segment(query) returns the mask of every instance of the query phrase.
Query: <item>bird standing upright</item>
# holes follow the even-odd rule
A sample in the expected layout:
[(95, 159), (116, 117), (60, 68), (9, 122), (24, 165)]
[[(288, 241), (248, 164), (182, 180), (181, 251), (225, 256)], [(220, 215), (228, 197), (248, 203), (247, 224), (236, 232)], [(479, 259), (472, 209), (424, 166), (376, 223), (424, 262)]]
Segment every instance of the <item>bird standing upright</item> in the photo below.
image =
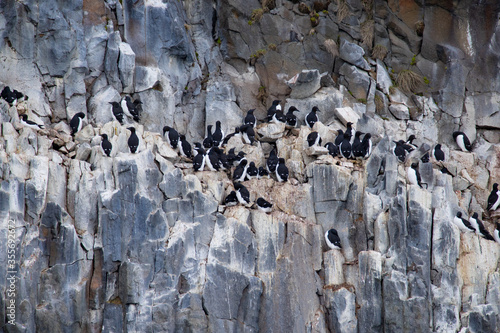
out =
[(316, 113), (321, 111), (319, 109), (317, 106), (314, 106), (311, 111), (311, 112), (306, 115), (305, 120), (306, 123), (309, 128), (311, 128), (313, 127), (315, 123), (319, 121), (319, 119)]
[(329, 248), (334, 249), (341, 249), (340, 238), (336, 229), (329, 229), (325, 234), (325, 241)]
[(139, 139), (136, 133), (136, 129), (133, 127), (126, 128), (131, 131), (131, 134), (128, 140), (128, 145), (131, 153), (136, 153), (139, 145)]
[(472, 147), (469, 139), (465, 133), (460, 131), (456, 131), (452, 133), (453, 137), (460, 149), (464, 152), (468, 152), (472, 151)]
[(79, 131), (80, 131), (83, 125), (83, 118), (85, 118), (85, 114), (82, 112), (78, 112), (80, 113), (75, 114), (71, 120), (70, 122), (70, 126), (72, 131), (72, 135), (74, 135)]
[(498, 183), (494, 183), (493, 186), (493, 188), (488, 198), (487, 205), (487, 210), (495, 211), (499, 206), (500, 204), (500, 192), (498, 188)]
[(100, 145), (102, 150), (103, 154), (109, 157), (110, 157), (112, 150), (112, 145), (108, 138), (107, 134), (101, 134), (102, 140)]

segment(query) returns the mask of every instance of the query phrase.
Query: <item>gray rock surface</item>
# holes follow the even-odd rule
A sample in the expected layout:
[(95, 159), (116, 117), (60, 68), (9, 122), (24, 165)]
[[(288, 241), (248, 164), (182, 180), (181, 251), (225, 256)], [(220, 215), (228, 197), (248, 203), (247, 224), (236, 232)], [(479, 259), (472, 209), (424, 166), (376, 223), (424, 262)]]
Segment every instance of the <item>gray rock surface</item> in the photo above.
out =
[[(470, 233), (463, 233), (451, 222), (458, 210), (467, 216), (477, 211), (491, 233), (499, 214), (485, 211), (489, 190), (500, 177), (498, 109), (500, 36), (498, 2), (375, 1), (370, 8), (367, 1), (311, 1), (298, 4), (293, 1), (106, 0), (72, 1), (29, 1), (4, 1), (0, 6), (0, 89), (10, 85), (30, 98), (12, 106), (0, 99), (0, 244), (9, 244), (9, 228), (15, 225), (15, 325), (8, 322), (7, 302), (11, 301), (7, 250), (0, 253), (0, 332), (258, 332), (500, 332), (499, 245)], [(263, 140), (252, 146), (230, 142), (261, 167), (274, 144), (290, 169), (290, 180), (284, 184), (268, 178), (246, 181), (252, 202), (261, 196), (273, 203), (273, 211), (267, 214), (252, 207), (220, 205), (234, 187), (229, 172), (193, 171), (190, 162), (168, 146), (159, 133), (166, 124), (174, 127), (192, 143), (204, 139), (206, 126), (221, 120), (226, 134), (241, 124), (247, 110), (255, 108), (259, 123), (256, 130)], [(307, 150), (303, 144), (311, 130), (301, 125), (313, 106), (318, 106), (320, 122), (313, 127), (325, 141), (332, 141), (349, 120), (357, 130), (372, 134), (373, 150), (368, 160), (357, 161), (328, 156), (324, 147)], [(438, 163), (419, 163), (424, 189), (407, 184), (406, 167), (437, 143), (442, 143), (447, 157), (444, 164), (454, 176), (442, 174)], [(140, 122), (128, 118), (122, 127), (111, 115), (109, 101), (119, 101), (125, 94), (144, 102)], [(292, 104), (297, 107), (298, 126), (292, 129), (260, 122), (274, 99), (280, 99), (285, 113)], [(393, 142), (414, 134), (420, 149), (401, 164), (392, 153)], [(420, 75), (424, 83), (411, 94), (396, 86), (396, 77), (404, 69)], [(474, 142), (473, 152), (460, 152), (451, 135), (456, 130), (464, 131)], [(84, 128), (72, 138), (67, 121), (78, 112), (86, 113)], [(338, 230), (342, 249), (329, 250), (323, 236), (330, 227)], [(129, 154), (127, 144), (131, 124), (136, 127), (140, 142), (138, 154)], [(114, 147), (110, 158), (100, 154), (101, 133), (107, 133)], [(46, 127), (42, 131), (24, 127), (19, 121), (22, 114)]]

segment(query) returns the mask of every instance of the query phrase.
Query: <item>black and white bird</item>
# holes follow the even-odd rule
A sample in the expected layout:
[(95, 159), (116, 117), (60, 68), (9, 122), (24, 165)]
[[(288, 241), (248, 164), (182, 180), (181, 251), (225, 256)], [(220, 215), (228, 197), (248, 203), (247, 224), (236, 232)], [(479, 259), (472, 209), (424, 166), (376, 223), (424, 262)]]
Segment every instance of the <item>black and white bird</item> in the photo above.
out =
[(220, 163), (219, 156), (217, 149), (219, 148), (215, 147), (212, 147), (214, 148), (209, 149), (206, 155), (205, 162), (206, 165), (210, 171), (219, 171), (220, 167)]
[(227, 156), (228, 163), (232, 166), (236, 160), (237, 158), (235, 152), (235, 148), (233, 147), (228, 151)]
[(264, 177), (265, 177), (269, 178), (269, 174), (267, 170), (263, 167), (261, 165), (258, 169), (258, 174), (257, 178), (260, 179)]
[(346, 127), (346, 131), (344, 133), (344, 137), (348, 137), (349, 139), (350, 141), (352, 137), (353, 128), (352, 130), (352, 127), (353, 123), (351, 122), (347, 122)]
[(337, 147), (340, 146), (340, 145), (344, 139), (344, 134), (343, 130), (339, 129), (337, 132), (338, 133), (336, 138), (334, 142), (334, 143)]
[(409, 136), (405, 143), (405, 149), (409, 152), (410, 152), (417, 149), (418, 147), (417, 145), (413, 144), (413, 142), (416, 138), (416, 136), (412, 134), (412, 135)]
[(493, 186), (493, 188), (488, 198), (487, 205), (487, 210), (495, 211), (499, 206), (500, 204), (500, 192), (498, 188), (498, 183), (494, 183)]
[(496, 242), (500, 244), (500, 223), (498, 222), (496, 222), (496, 228), (493, 233), (493, 237)]
[(361, 147), (363, 152), (363, 158), (367, 159), (371, 154), (373, 145), (371, 138), (371, 134), (370, 133), (366, 133), (368, 134), (365, 134), (361, 143)]
[(441, 144), (438, 144), (434, 147), (433, 152), (433, 156), (436, 161), (445, 161), (445, 155), (442, 149), (441, 148)]
[(309, 145), (309, 147), (321, 145), (321, 138), (318, 132), (314, 131), (307, 136), (308, 147)]
[(474, 227), (470, 224), (470, 222), (462, 217), (462, 213), (461, 212), (457, 212), (456, 216), (455, 216), (453, 221), (454, 223), (461, 231), (466, 232), (475, 232), (475, 231)]
[(109, 157), (110, 157), (112, 150), (112, 145), (108, 138), (107, 134), (101, 134), (101, 139), (102, 137), (101, 144), (100, 144), (103, 154)]
[(240, 151), (235, 157), (234, 161), (237, 165), (241, 164), (241, 163), (244, 159), (246, 162), (246, 156), (245, 158), (246, 153), (242, 151)]
[(17, 98), (15, 92), (11, 90), (9, 86), (5, 86), (0, 94), (0, 97), (3, 99), (12, 106), (17, 104)]
[(183, 156), (187, 158), (192, 158), (192, 148), (191, 144), (187, 141), (185, 135), (179, 135), (179, 142), (180, 140), (179, 149), (179, 153)]
[(224, 138), (224, 132), (221, 128), (221, 123), (220, 121), (216, 121), (216, 128), (212, 135), (213, 144), (215, 147), (219, 147), (222, 145)]
[(229, 207), (237, 205), (238, 201), (238, 199), (235, 191), (231, 191), (226, 197), (224, 200), (224, 205), (225, 203), (226, 207)]
[(277, 110), (281, 110), (280, 100), (274, 100), (272, 103), (271, 107), (268, 109), (267, 114), (267, 122), (270, 122), (272, 119)]
[(469, 139), (465, 133), (460, 131), (456, 131), (452, 133), (453, 137), (460, 149), (464, 152), (468, 152), (472, 151), (472, 147)]
[(136, 133), (136, 129), (133, 127), (126, 128), (131, 131), (131, 134), (128, 140), (128, 145), (131, 153), (136, 153), (139, 145), (139, 139)]
[(44, 125), (38, 124), (28, 119), (28, 117), (26, 114), (22, 114), (24, 115), (21, 115), (21, 119), (20, 121), (23, 126), (31, 128), (35, 130), (44, 129)]
[(223, 146), (227, 145), (227, 144), (232, 137), (241, 137), (240, 128), (238, 127), (236, 127), (233, 133), (230, 133), (224, 137), (222, 144)]
[(402, 140), (398, 140), (400, 141), (392, 141), (397, 144), (396, 145), (393, 150), (394, 155), (397, 157), (400, 162), (404, 162), (406, 158), (406, 151), (404, 147), (404, 141)]
[(292, 113), (296, 112), (300, 112), (299, 111), (295, 106), (290, 106), (285, 116), (287, 125), (292, 127), (296, 127), (297, 123), (297, 117)]
[(140, 117), (142, 113), (142, 104), (143, 104), (140, 100), (136, 99), (133, 103), (134, 107), (134, 112), (131, 111), (134, 121), (138, 122), (140, 121)]
[(350, 141), (350, 137), (347, 136), (345, 132), (344, 137), (344, 138), (339, 147), (339, 149), (341, 156), (348, 159), (351, 158), (352, 152), (352, 147)]
[(269, 121), (277, 124), (282, 123), (286, 123), (286, 117), (284, 113), (280, 110), (276, 110), (276, 111), (272, 117), (271, 121)]
[(108, 103), (112, 105), (111, 110), (113, 115), (118, 122), (123, 125), (123, 119), (124, 113), (120, 103), (116, 102), (110, 102)]
[(476, 234), (488, 240), (495, 240), (484, 226), (482, 222), (479, 218), (477, 212), (475, 212), (469, 219), (470, 224), (475, 228)]
[(80, 113), (75, 114), (71, 120), (70, 122), (70, 126), (72, 131), (72, 135), (74, 135), (79, 131), (80, 131), (83, 126), (83, 118), (85, 118), (85, 114), (82, 112), (78, 112)]
[(317, 106), (314, 106), (311, 111), (311, 112), (306, 115), (305, 120), (306, 123), (309, 128), (311, 128), (313, 127), (315, 123), (319, 121), (319, 119), (316, 113), (321, 111), (319, 109)]
[(407, 170), (407, 174), (409, 182), (413, 185), (417, 185), (422, 188), (421, 177), (418, 168), (418, 163), (415, 162), (411, 164), (411, 165)]
[(245, 180), (247, 172), (248, 166), (248, 161), (245, 159), (240, 162), (240, 163), (235, 169), (233, 173), (233, 181), (236, 181), (241, 182)]
[(131, 117), (135, 120), (137, 117), (136, 107), (132, 100), (130, 96), (125, 96), (122, 100), (121, 104), (122, 108), (127, 115)]
[(248, 190), (245, 186), (240, 183), (235, 183), (234, 186), (236, 193), (237, 198), (240, 204), (241, 203), (243, 205), (248, 205), (250, 202), (250, 194)]
[(329, 142), (325, 144), (325, 147), (328, 149), (329, 153), (332, 157), (337, 157), (335, 156), (339, 155), (339, 150), (338, 146), (331, 142)]
[(266, 162), (266, 166), (269, 173), (275, 173), (279, 160), (275, 149), (273, 149), (270, 153), (268, 158)]
[(325, 241), (329, 248), (334, 249), (341, 249), (340, 238), (336, 229), (331, 229), (325, 232)]
[(204, 169), (205, 163), (206, 153), (202, 146), (199, 142), (195, 142), (195, 148), (194, 148), (197, 153), (195, 157), (194, 155), (193, 161), (193, 165), (194, 171), (203, 171)]
[(218, 153), (219, 157), (219, 165), (221, 170), (226, 170), (230, 169), (232, 164), (229, 163), (227, 155), (219, 148), (217, 147), (212, 148)]
[(212, 125), (208, 125), (207, 128), (207, 134), (204, 140), (203, 141), (203, 146), (205, 149), (209, 149), (213, 146), (212, 129)]
[(255, 110), (256, 109), (251, 109), (247, 111), (247, 114), (244, 119), (244, 124), (246, 125), (250, 125), (255, 128), (257, 124), (257, 121), (255, 115), (253, 114)]
[(278, 160), (278, 164), (276, 168), (276, 177), (279, 183), (280, 182), (285, 182), (288, 180), (289, 172), (289, 171), (285, 163), (285, 162), (284, 158), (279, 158)]
[[(173, 128), (169, 126), (164, 126), (163, 129), (163, 135), (173, 150), (177, 149), (179, 140), (179, 133)], [(167, 131), (169, 133), (166, 135)]]
[(426, 152), (421, 158), (422, 163), (429, 163), (430, 159), (430, 157), (429, 152)]
[(247, 169), (246, 177), (250, 180), (250, 179), (257, 178), (258, 176), (258, 168), (256, 167), (254, 162), (252, 160), (249, 165)]
[(257, 208), (260, 210), (266, 213), (270, 213), (272, 210), (272, 204), (261, 197), (260, 197), (256, 200)]
[(361, 145), (361, 141), (360, 137), (363, 133), (359, 131), (356, 131), (353, 143), (352, 144), (352, 156), (357, 159), (362, 159), (364, 156), (364, 152)]
[(253, 144), (253, 143), (255, 140), (255, 132), (252, 126), (250, 125), (242, 125), (244, 126), (240, 126), (240, 131), (242, 135), (243, 142), (249, 144)]

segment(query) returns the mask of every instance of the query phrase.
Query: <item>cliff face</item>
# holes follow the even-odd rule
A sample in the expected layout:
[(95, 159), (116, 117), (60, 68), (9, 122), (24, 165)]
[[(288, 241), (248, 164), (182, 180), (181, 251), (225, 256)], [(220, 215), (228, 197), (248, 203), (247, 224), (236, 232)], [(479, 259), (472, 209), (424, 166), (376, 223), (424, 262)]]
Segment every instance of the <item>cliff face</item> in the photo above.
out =
[[(324, 1), (250, 0), (48, 1), (1, 1), (0, 81), (30, 97), (15, 107), (0, 99), (1, 136), (0, 141), (0, 244), (9, 244), (10, 226), (15, 223), (15, 291), (12, 297), (8, 250), (0, 251), (0, 329), (7, 332), (171, 332), (188, 331), (235, 332), (500, 332), (500, 244), (461, 231), (451, 222), (459, 209), (467, 216), (477, 211), (491, 233), (499, 214), (486, 212), (486, 201), (492, 185), (500, 179), (499, 46), (499, 2), (447, 1)], [(172, 125), (192, 142), (203, 139), (206, 126), (222, 119), (226, 133), (238, 126), (249, 108), (262, 120), (274, 98), (297, 107), (300, 125), (313, 105), (320, 107), (320, 121), (314, 128), (327, 143), (351, 120), (358, 130), (372, 133), (375, 144), (371, 158), (361, 162), (347, 161), (304, 148), (309, 130), (304, 126), (290, 131), (276, 125), (260, 125), (257, 130), (262, 142), (250, 146), (232, 138), (227, 147), (245, 151), (248, 159), (262, 165), (274, 144), (287, 162), (291, 178), (286, 184), (267, 179), (246, 181), (253, 201), (261, 195), (275, 204), (271, 215), (244, 206), (223, 207), (221, 203), (234, 186), (225, 172), (195, 172), (158, 134), (164, 125)], [(437, 164), (419, 163), (425, 189), (406, 184), (406, 167), (392, 153), (393, 142), (415, 133), (420, 148), (407, 158), (407, 164), (438, 143), (442, 143), (449, 175), (441, 173)], [(129, 132), (114, 119), (107, 104), (128, 94), (142, 100), (144, 112), (137, 128), (141, 143), (137, 154), (129, 154), (126, 142)], [(461, 129), (475, 142), (472, 153), (459, 152), (450, 133)], [(86, 126), (72, 139), (67, 123), (76, 112), (84, 112)], [(323, 235), (330, 227), (338, 230), (343, 250), (328, 250)], [(47, 129), (36, 132), (19, 124), (18, 119), (24, 112)], [(114, 147), (111, 159), (101, 155), (100, 133), (107, 133)], [(15, 300), (15, 325), (9, 324), (10, 300)]]

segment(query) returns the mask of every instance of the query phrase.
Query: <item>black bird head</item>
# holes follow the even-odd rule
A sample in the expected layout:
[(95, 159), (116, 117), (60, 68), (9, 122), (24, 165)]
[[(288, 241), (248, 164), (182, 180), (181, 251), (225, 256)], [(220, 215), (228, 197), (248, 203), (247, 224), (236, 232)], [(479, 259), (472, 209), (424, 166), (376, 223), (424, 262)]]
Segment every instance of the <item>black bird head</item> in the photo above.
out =
[(279, 100), (274, 100), (272, 103), (273, 106), (275, 106), (279, 105), (281, 101)]
[(85, 114), (82, 112), (80, 112), (75, 115), (76, 116), (83, 119), (84, 117), (85, 119)]
[(133, 127), (128, 127), (127, 129), (131, 131), (133, 133), (137, 132), (135, 131), (137, 130)]
[(253, 114), (253, 113), (255, 110), (256, 109), (251, 109), (247, 111), (247, 114)]
[(140, 100), (136, 99), (136, 101), (135, 99), (133, 103), (136, 105), (143, 104)]
[(26, 122), (28, 120), (28, 116), (26, 114), (22, 114), (24, 115), (21, 115), (22, 120)]
[(415, 162), (411, 164), (411, 168), (416, 169), (418, 168), (418, 164), (419, 163)]
[(166, 132), (169, 131), (170, 131), (171, 127), (167, 126), (164, 126), (163, 129), (163, 134), (164, 136)]
[(319, 108), (316, 106), (315, 105), (312, 109), (312, 112), (316, 113), (314, 112), (320, 112)]
[(494, 191), (498, 191), (498, 183), (494, 183), (493, 185), (493, 189)]
[(108, 103), (114, 106), (114, 107), (118, 107), (119, 105), (119, 103), (115, 101), (116, 102), (110, 102)]
[(352, 128), (353, 123), (352, 122), (348, 122), (346, 125), (347, 129)]
[(355, 137), (359, 138), (363, 133), (359, 131), (356, 131), (355, 136)]
[(293, 112), (298, 112), (299, 110), (294, 106), (290, 106), (288, 110), (288, 111), (289, 114), (293, 114)]
[(463, 217), (462, 216), (462, 212), (458, 211), (460, 212), (457, 212), (456, 216), (459, 218)]
[(108, 140), (108, 138), (107, 134), (101, 134), (102, 139), (104, 140)]
[(476, 212), (474, 212), (472, 216), (472, 218), (476, 219), (477, 221), (478, 217), (478, 213)]
[(181, 134), (180, 133), (179, 137), (181, 141), (185, 141), (186, 139), (185, 135)]
[(416, 139), (415, 135), (412, 134), (412, 136), (411, 134), (407, 140), (407, 142), (412, 143), (412, 141)]
[(364, 137), (365, 140), (367, 140), (371, 138), (371, 133), (367, 133)]
[(441, 149), (441, 144), (438, 144), (434, 147), (437, 149)]

